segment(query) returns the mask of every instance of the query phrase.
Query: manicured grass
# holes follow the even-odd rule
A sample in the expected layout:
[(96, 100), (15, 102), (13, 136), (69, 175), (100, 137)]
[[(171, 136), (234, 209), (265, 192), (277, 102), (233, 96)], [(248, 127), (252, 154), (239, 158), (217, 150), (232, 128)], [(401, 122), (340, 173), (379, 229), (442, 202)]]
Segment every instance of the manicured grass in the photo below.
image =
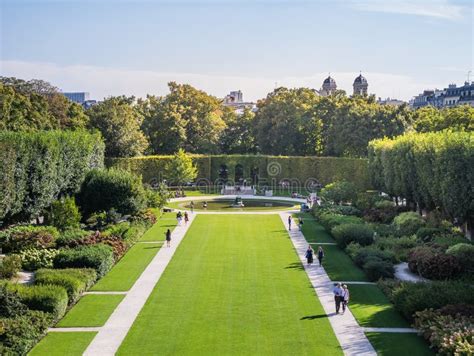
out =
[(138, 241), (165, 241), (165, 233), (168, 228), (172, 231), (177, 224), (176, 217), (175, 213), (163, 213), (157, 222), (148, 230), (143, 235)]
[(50, 332), (33, 348), (29, 355), (34, 356), (77, 356), (81, 356), (97, 333), (95, 332), (69, 332), (65, 333), (61, 332)]
[(389, 301), (380, 289), (375, 285), (348, 285), (351, 297), (350, 299), (349, 308), (361, 326), (368, 327), (410, 327), (407, 321), (395, 310), (393, 305)]
[(325, 245), (321, 247), (323, 247), (325, 254), (323, 261), (323, 266), (331, 280), (336, 281), (368, 281), (368, 280), (365, 274), (360, 268), (355, 265), (347, 254), (336, 245)]
[(429, 349), (428, 345), (421, 337), (416, 334), (402, 333), (372, 333), (366, 333), (366, 335), (379, 356), (396, 356), (408, 354), (411, 356), (421, 356), (436, 355), (433, 351)]
[(161, 243), (136, 243), (122, 258), (112, 269), (109, 273), (100, 280), (97, 284), (93, 286), (92, 291), (128, 291), (133, 285), (141, 274), (157, 253), (162, 245)]
[(326, 243), (335, 243), (335, 241), (330, 234), (326, 231), (322, 225), (320, 225), (310, 213), (300, 213), (292, 215), (297, 218), (302, 217), (303, 219), (303, 229), (302, 231), (306, 239), (310, 243), (317, 243), (321, 242)]
[(201, 215), (196, 218), (121, 346), (117, 354), (124, 355), (152, 354), (249, 355), (265, 354), (332, 355), (343, 355), (340, 347), (320, 303), (315, 294), (278, 215)]
[(103, 326), (114, 310), (123, 299), (125, 295), (84, 295), (79, 301), (65, 316), (57, 325), (57, 327), (96, 327)]

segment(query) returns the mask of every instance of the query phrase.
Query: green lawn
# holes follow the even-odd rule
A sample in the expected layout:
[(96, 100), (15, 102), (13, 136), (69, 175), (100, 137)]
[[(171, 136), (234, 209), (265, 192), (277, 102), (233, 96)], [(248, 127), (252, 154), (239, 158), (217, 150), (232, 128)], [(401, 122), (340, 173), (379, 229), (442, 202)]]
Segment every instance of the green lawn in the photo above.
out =
[(103, 326), (112, 313), (125, 296), (123, 295), (84, 295), (79, 301), (65, 316), (57, 325), (57, 327), (96, 327)]
[(93, 286), (92, 291), (128, 291), (133, 285), (138, 278), (157, 253), (162, 245), (161, 243), (136, 243), (122, 258), (97, 284)]
[(119, 355), (184, 354), (227, 355), (231, 354), (248, 355), (262, 354), (343, 355), (340, 347), (324, 312), (297, 257), (279, 216), (275, 215), (201, 215), (197, 217), (118, 351)]
[(177, 223), (175, 216), (175, 213), (163, 213), (156, 223), (148, 230), (143, 235), (138, 241), (165, 241), (165, 233), (168, 228), (172, 231), (176, 227)]
[(347, 254), (336, 245), (323, 245), (325, 256), (323, 260), (323, 266), (331, 280), (336, 281), (368, 281), (368, 280), (365, 274), (360, 268), (355, 265)]
[(366, 335), (379, 356), (395, 356), (404, 355), (408, 353), (412, 356), (421, 356), (436, 355), (433, 351), (429, 349), (428, 345), (421, 337), (416, 334), (404, 333), (366, 333)]
[(380, 289), (375, 285), (348, 285), (351, 297), (349, 305), (351, 311), (361, 326), (368, 327), (410, 327), (407, 321), (395, 310), (393, 305), (389, 301)]
[(28, 355), (35, 356), (81, 356), (97, 333), (95, 332), (51, 332), (37, 344)]
[(321, 242), (326, 243), (334, 243), (335, 241), (329, 233), (325, 230), (323, 226), (318, 223), (310, 213), (299, 213), (292, 216), (297, 217), (302, 217), (304, 222), (302, 231), (306, 239), (310, 243), (317, 243)]

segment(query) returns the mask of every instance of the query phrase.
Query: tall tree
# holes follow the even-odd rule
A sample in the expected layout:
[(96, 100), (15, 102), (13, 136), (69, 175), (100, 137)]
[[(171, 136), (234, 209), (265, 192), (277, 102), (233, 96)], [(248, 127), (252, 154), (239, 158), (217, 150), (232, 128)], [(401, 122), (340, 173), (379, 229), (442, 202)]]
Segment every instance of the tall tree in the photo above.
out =
[(226, 124), (226, 128), (222, 133), (220, 143), (221, 151), (227, 154), (244, 154), (255, 153), (257, 149), (253, 130), (255, 114), (248, 108), (244, 109), (243, 113), (239, 115), (231, 108), (228, 107), (223, 109), (223, 118)]
[(418, 132), (432, 132), (447, 129), (458, 131), (474, 131), (474, 107), (467, 105), (445, 108), (440, 110), (431, 106), (426, 106), (415, 111), (414, 116), (414, 129)]
[(197, 177), (197, 168), (193, 163), (191, 158), (183, 149), (179, 149), (174, 155), (174, 156), (167, 166), (166, 169), (166, 175), (169, 181), (174, 184), (180, 186), (184, 183), (192, 181)]

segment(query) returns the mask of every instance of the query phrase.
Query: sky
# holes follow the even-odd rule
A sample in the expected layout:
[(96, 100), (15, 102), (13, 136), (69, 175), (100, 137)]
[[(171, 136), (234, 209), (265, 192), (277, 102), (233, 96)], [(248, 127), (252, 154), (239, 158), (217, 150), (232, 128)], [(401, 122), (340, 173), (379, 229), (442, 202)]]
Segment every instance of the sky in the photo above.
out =
[(242, 90), (245, 100), (258, 100), (278, 86), (319, 88), (329, 72), (339, 87), (352, 95), (352, 82), (361, 71), (369, 83), (369, 92), (383, 98), (389, 97), (407, 100), (425, 89), (446, 87), (451, 83), (463, 84), (474, 65), (474, 15), (473, 0), (463, 0), (235, 0), (127, 0), (0, 0), (0, 75), (27, 79), (43, 79), (66, 91), (85, 91), (98, 100), (111, 95), (166, 95), (168, 81), (187, 83), (218, 97), (224, 97), (231, 90)]

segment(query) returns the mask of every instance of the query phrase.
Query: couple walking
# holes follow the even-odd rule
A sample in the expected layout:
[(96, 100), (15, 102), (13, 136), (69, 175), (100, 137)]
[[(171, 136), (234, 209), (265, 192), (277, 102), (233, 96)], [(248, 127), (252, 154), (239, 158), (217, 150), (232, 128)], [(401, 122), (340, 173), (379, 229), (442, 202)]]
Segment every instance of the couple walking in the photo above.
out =
[(345, 311), (350, 298), (350, 293), (348, 288), (346, 284), (337, 283), (334, 288), (333, 291), (335, 302), (336, 314), (338, 314), (342, 304), (342, 313), (343, 315)]
[(178, 227), (179, 226), (181, 226), (181, 222), (182, 222), (184, 216), (184, 218), (184, 220), (186, 226), (189, 220), (189, 217), (187, 212), (184, 212), (184, 215), (179, 211), (178, 212), (176, 216), (177, 222)]
[[(298, 222), (296, 223), (298, 223), (299, 231), (302, 231), (303, 223), (304, 223), (302, 218), (298, 218)], [(292, 222), (293, 220), (291, 215), (289, 216), (288, 217), (288, 229), (291, 231)]]
[[(310, 244), (308, 247), (305, 254), (305, 257), (307, 260), (308, 265), (311, 265), (313, 263), (313, 259), (314, 251)], [(317, 257), (319, 262), (319, 266), (322, 266), (322, 261), (324, 257), (324, 252), (321, 246), (319, 246), (318, 249), (317, 253)]]

